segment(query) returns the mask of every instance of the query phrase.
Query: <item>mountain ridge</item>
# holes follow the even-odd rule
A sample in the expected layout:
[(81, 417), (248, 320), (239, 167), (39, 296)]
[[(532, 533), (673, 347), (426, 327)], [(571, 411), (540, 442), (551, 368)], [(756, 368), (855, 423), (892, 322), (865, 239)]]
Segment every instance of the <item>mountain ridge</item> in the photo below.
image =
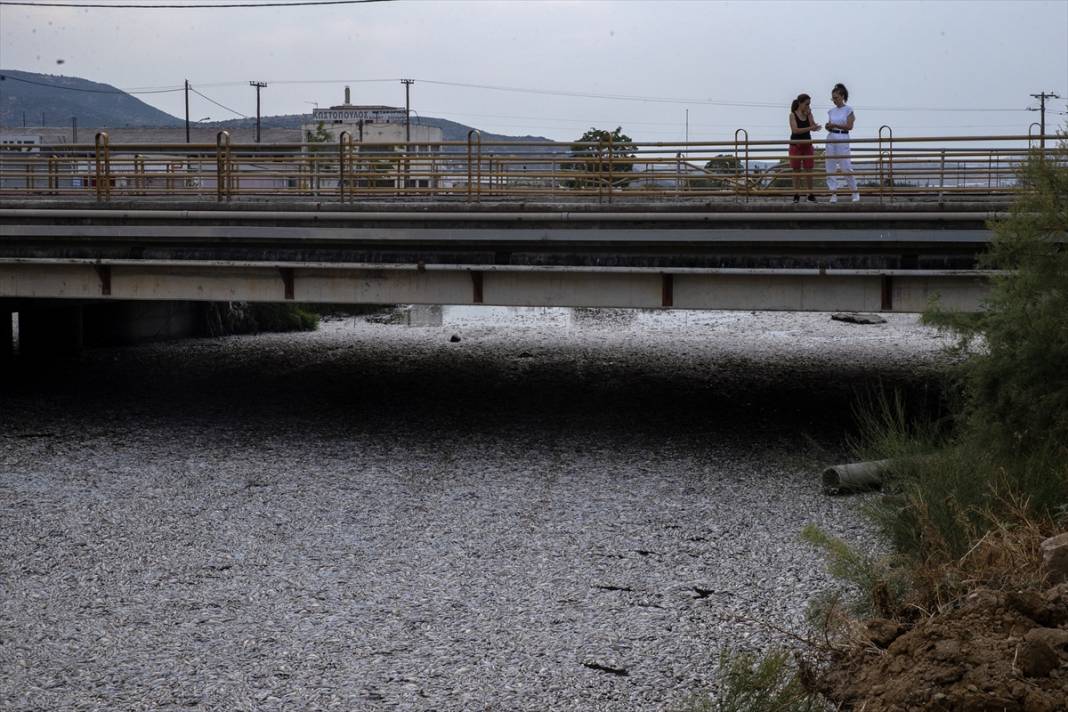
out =
[[(184, 126), (185, 120), (169, 114), (111, 85), (63, 75), (42, 74), (0, 68), (0, 127), (17, 130), (26, 123), (26, 128), (69, 126), (73, 116), (81, 127), (147, 128), (176, 128)], [(473, 127), (443, 118), (423, 116), (413, 118), (412, 124), (440, 127), (445, 141), (464, 141)], [(261, 116), (261, 128), (298, 129), (313, 122), (310, 113)], [(240, 118), (222, 121), (196, 122), (193, 126), (225, 129), (256, 127), (256, 118)], [(508, 141), (537, 144), (550, 143), (550, 139), (539, 136), (512, 136), (481, 131), (483, 141)], [(34, 122), (39, 116), (44, 119), (39, 126)]]

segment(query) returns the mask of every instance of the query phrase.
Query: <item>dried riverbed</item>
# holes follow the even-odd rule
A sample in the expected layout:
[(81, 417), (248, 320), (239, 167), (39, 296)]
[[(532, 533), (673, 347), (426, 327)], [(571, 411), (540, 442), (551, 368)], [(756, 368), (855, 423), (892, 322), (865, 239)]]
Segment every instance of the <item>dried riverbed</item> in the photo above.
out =
[(0, 710), (662, 710), (714, 685), (715, 659), (722, 646), (762, 647), (777, 637), (774, 628), (802, 629), (805, 601), (833, 584), (818, 554), (797, 538), (809, 521), (855, 541), (871, 541), (852, 500), (823, 498), (818, 491), (818, 466), (844, 456), (843, 439), (855, 390), (878, 382), (921, 389), (942, 361), (940, 338), (905, 315), (880, 325), (843, 324), (821, 314), (447, 311), (443, 327), (410, 328), (357, 318), (329, 321), (316, 333), (201, 340), (89, 352), (76, 362), (19, 377), (0, 396)]

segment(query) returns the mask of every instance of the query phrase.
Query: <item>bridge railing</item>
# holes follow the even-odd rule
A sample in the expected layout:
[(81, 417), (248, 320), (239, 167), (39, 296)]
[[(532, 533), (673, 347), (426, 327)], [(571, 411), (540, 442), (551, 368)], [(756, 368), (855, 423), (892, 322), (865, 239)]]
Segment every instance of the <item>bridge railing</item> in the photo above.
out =
[[(483, 141), (475, 131), (464, 141), (398, 145), (360, 143), (344, 132), (336, 143), (233, 144), (225, 131), (214, 144), (112, 144), (107, 134), (98, 134), (93, 144), (69, 145), (0, 146), (0, 197), (84, 198), (101, 202), (147, 198), (217, 200), (289, 198), (333, 202), (403, 199), (608, 201), (632, 198), (659, 200), (782, 200), (797, 193), (826, 195), (825, 139), (796, 143), (813, 146), (812, 166), (791, 166), (790, 140), (750, 140), (743, 129), (730, 141), (627, 143), (546, 143)], [(1016, 190), (1020, 165), (1041, 150), (1052, 156), (1060, 137), (1027, 135), (897, 137), (884, 125), (876, 138), (854, 138), (851, 142), (852, 172), (862, 196), (880, 201), (1000, 198)]]

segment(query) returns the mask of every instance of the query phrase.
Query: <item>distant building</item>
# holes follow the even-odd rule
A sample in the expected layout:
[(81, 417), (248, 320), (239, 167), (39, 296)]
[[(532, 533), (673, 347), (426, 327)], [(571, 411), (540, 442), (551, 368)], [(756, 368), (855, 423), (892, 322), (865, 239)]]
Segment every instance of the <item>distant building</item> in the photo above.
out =
[[(320, 125), (335, 141), (344, 130), (349, 133), (353, 141), (368, 144), (381, 144), (402, 145), (408, 141), (405, 109), (380, 105), (351, 105), (350, 88), (345, 87), (345, 104), (321, 109), (317, 108), (312, 112), (311, 122), (302, 126), (303, 131), (315, 133)], [(422, 125), (416, 120), (410, 124), (410, 141), (415, 151), (432, 149), (426, 145), (443, 141), (443, 133), (440, 128)]]
[(44, 137), (39, 134), (15, 133), (0, 133), (0, 146), (4, 146), (4, 153), (11, 153), (16, 149), (8, 148), (14, 146), (22, 146), (19, 152), (38, 152), (40, 145), (44, 143)]
[[(306, 139), (325, 133), (330, 143), (337, 143), (346, 131), (363, 160), (358, 161), (354, 167), (357, 174), (353, 179), (353, 186), (381, 188), (405, 185), (414, 188), (439, 188), (439, 174), (441, 170), (440, 145), (443, 140), (443, 131), (438, 127), (422, 125), (416, 121), (408, 125), (404, 108), (375, 105), (352, 105), (349, 87), (345, 87), (345, 103), (325, 109), (316, 108), (312, 114), (312, 122), (302, 125), (302, 134)], [(337, 179), (317, 175), (311, 180), (317, 188), (337, 188)], [(391, 154), (404, 152), (407, 147), (410, 154), (426, 154), (425, 157), (412, 158), (400, 164)]]
[(39, 153), (44, 142), (43, 138), (40, 134), (17, 133), (6, 133), (0, 133), (0, 188), (22, 188), (35, 186), (36, 182), (34, 174), (35, 163), (28, 157), (20, 161), (19, 154), (32, 153)]

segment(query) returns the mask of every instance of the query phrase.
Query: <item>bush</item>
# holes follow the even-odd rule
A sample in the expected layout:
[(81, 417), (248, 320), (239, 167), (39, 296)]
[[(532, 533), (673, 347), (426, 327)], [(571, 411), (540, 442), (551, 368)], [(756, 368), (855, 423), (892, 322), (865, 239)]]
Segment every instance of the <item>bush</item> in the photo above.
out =
[(209, 304), (206, 317), (206, 329), (209, 335), (214, 336), (268, 332), (310, 331), (317, 329), (319, 324), (319, 316), (297, 305), (267, 303), (226, 302)]
[(827, 708), (816, 696), (805, 689), (790, 653), (784, 650), (774, 650), (761, 657), (750, 653), (725, 652), (720, 656), (717, 676), (719, 689), (715, 704), (705, 708), (711, 712), (817, 712)]
[(1068, 511), (1068, 248), (1068, 147), (1062, 146), (1052, 157), (1031, 159), (1020, 181), (1026, 188), (1007, 217), (994, 223), (995, 239), (982, 264), (1003, 271), (993, 284), (986, 311), (977, 317), (931, 310), (925, 319), (959, 335), (958, 350), (967, 355), (957, 376), (962, 399), (949, 429), (943, 423), (912, 420), (890, 399), (868, 404), (861, 421), (863, 457), (897, 459), (884, 497), (868, 509), (895, 551), (896, 563), (909, 571), (916, 605), (937, 606), (978, 586), (1021, 587), (1039, 586), (1037, 543), (1063, 528)]

